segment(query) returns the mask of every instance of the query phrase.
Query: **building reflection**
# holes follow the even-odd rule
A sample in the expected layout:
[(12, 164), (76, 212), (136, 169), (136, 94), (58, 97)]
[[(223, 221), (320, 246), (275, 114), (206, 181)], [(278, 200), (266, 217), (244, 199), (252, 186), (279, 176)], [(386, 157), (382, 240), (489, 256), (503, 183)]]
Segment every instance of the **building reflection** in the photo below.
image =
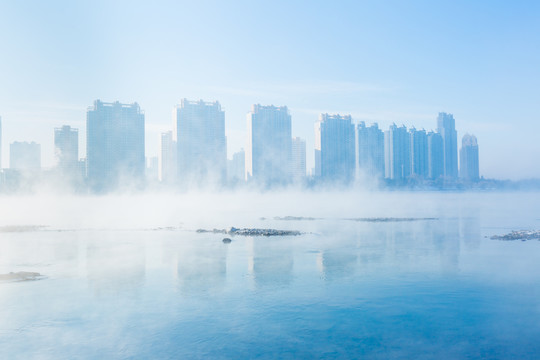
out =
[(121, 232), (96, 232), (91, 234), (94, 238), (87, 241), (86, 255), (87, 273), (87, 278), (90, 286), (98, 296), (134, 291), (141, 287), (144, 283), (145, 277), (145, 250), (144, 243), (136, 239), (132, 239), (133, 234)]
[(256, 287), (279, 286), (287, 285), (291, 282), (294, 263), (293, 250), (290, 242), (285, 238), (276, 238), (271, 241), (266, 238), (252, 238), (247, 240), (248, 246), (248, 269)]
[(466, 217), (460, 219), (460, 236), (466, 248), (470, 250), (479, 249), (482, 237), (480, 223), (478, 217)]
[(454, 270), (458, 269), (460, 253), (460, 222), (458, 218), (452, 219), (374, 222), (356, 223), (355, 228), (349, 228), (346, 234), (343, 229), (338, 233), (340, 237), (334, 236), (332, 231), (323, 232), (327, 237), (323, 243), (324, 245), (317, 259), (317, 265), (326, 280), (332, 280), (349, 275), (362, 276), (381, 274), (381, 271), (396, 273), (400, 272)]
[(319, 270), (322, 274), (324, 280), (330, 281), (349, 276), (355, 273), (355, 270), (358, 258), (357, 254), (350, 251), (337, 251), (327, 250), (319, 253), (317, 257), (317, 263)]
[(80, 244), (78, 240), (78, 234), (74, 232), (54, 232), (36, 230), (36, 231), (4, 233), (0, 237), (2, 241), (0, 245), (0, 262), (5, 272), (28, 271), (33, 271), (41, 273), (45, 276), (50, 277), (60, 277), (71, 276), (78, 271), (79, 261), (79, 250)]
[(219, 290), (223, 288), (226, 280), (227, 262), (227, 246), (220, 241), (213, 239), (206, 241), (201, 239), (197, 241), (187, 241), (180, 244), (176, 247), (177, 255), (177, 280), (182, 292), (190, 293), (195, 292), (203, 292), (207, 293)]
[(459, 266), (460, 246), (460, 239), (459, 228), (460, 222), (459, 218), (443, 218), (429, 225), (429, 229), (431, 230), (433, 245), (435, 250), (439, 256), (441, 268), (445, 270), (458, 270)]

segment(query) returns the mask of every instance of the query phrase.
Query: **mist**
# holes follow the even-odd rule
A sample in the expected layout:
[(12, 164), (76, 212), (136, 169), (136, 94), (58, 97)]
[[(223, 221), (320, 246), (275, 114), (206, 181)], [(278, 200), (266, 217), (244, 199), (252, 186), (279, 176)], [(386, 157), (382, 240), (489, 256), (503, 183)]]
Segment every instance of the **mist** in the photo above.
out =
[(0, 3), (0, 358), (11, 359), (527, 359), (540, 358), (540, 152), (538, 111), (540, 2), (318, 1), (170, 1), (7, 1)]
[[(0, 197), (0, 226), (23, 225), (37, 225), (46, 226), (53, 230), (104, 229), (147, 230), (170, 227), (177, 229), (192, 230), (199, 228), (210, 228), (247, 227), (261, 223), (261, 217), (272, 221), (274, 217), (292, 216), (332, 220), (352, 218), (439, 218), (466, 217), (481, 212), (488, 212), (501, 206), (533, 211), (535, 205), (529, 202), (530, 197), (538, 196), (536, 192), (455, 192), (415, 191), (375, 191), (359, 188), (343, 190), (329, 188), (312, 190), (288, 189), (262, 191), (258, 189), (244, 190), (194, 190), (187, 192), (161, 191), (133, 192), (127, 191), (103, 195), (43, 193), (20, 195), (4, 195)], [(291, 227), (288, 222), (279, 222), (280, 226)]]
[[(191, 356), (198, 353), (211, 357), (239, 358), (247, 351), (260, 357), (277, 350), (302, 353), (304, 357), (315, 357), (326, 350), (314, 344), (324, 341), (327, 347), (349, 353), (387, 354), (387, 350), (371, 344), (372, 337), (392, 346), (392, 358), (415, 357), (419, 341), (442, 357), (449, 351), (458, 358), (470, 353), (500, 351), (497, 344), (509, 342), (521, 345), (504, 349), (519, 358), (534, 350), (540, 330), (530, 309), (539, 306), (535, 288), (538, 283), (538, 241), (496, 241), (489, 238), (516, 229), (530, 229), (538, 226), (540, 192), (480, 192), (376, 191), (357, 188), (345, 190), (327, 188), (315, 190), (295, 189), (264, 190), (125, 191), (99, 195), (46, 193), (0, 195), (0, 344), (5, 353), (47, 358), (105, 355), (109, 358)], [(231, 228), (298, 230), (297, 236), (245, 236), (220, 233)], [(474, 340), (478, 333), (491, 340), (480, 345)], [(445, 342), (458, 336), (459, 347)], [(471, 324), (479, 316), (483, 321)]]

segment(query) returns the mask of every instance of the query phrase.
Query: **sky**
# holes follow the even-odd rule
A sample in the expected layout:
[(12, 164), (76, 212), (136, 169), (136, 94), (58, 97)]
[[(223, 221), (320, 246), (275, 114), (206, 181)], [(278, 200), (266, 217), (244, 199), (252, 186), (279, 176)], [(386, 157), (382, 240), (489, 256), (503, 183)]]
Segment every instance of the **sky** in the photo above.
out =
[(85, 157), (85, 132), (86, 110), (97, 99), (108, 102), (139, 103), (146, 116), (146, 155), (158, 156), (160, 132), (172, 130), (172, 109), (181, 99), (219, 101), (225, 111), (229, 158), (246, 144), (246, 114), (254, 103), (288, 106), (292, 117), (292, 134), (307, 140), (308, 169), (313, 166), (314, 126), (320, 113), (351, 114), (354, 121), (377, 122), (383, 130), (393, 123), (429, 130), (435, 128), (438, 111), (455, 114), (459, 145), (465, 132), (478, 137), (481, 176), (503, 179), (539, 178), (540, 130), (540, 2), (534, 1), (225, 1), (36, 1), (0, 0), (0, 112), (3, 127), (2, 166), (9, 167), (9, 143), (16, 141), (36, 141), (42, 145), (42, 162), (45, 167), (54, 165), (53, 128), (68, 124), (80, 130), (80, 157)]

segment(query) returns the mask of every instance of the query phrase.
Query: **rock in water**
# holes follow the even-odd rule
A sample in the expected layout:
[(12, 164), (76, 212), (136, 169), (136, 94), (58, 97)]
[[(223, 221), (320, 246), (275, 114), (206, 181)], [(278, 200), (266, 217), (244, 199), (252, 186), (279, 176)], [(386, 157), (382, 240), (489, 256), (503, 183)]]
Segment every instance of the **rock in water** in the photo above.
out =
[(539, 230), (533, 231), (535, 230), (521, 230), (517, 231), (513, 231), (510, 233), (504, 235), (498, 236), (500, 235), (495, 235), (491, 236), (491, 239), (498, 240), (503, 240), (508, 241), (519, 240), (523, 241), (530, 240), (540, 240), (540, 232)]
[[(231, 227), (229, 230), (221, 229), (205, 230), (207, 229), (197, 229), (196, 232), (199, 233), (227, 234), (231, 236), (239, 235), (242, 236), (297, 236), (302, 234), (302, 232), (294, 230), (284, 230), (268, 229), (246, 228), (239, 228)], [(223, 241), (225, 242), (226, 237)]]
[(228, 244), (232, 242), (233, 241), (229, 238), (223, 238), (222, 242), (225, 244)]
[(11, 272), (7, 274), (0, 274), (0, 281), (29, 281), (42, 279), (43, 277), (40, 273), (34, 272), (28, 272), (22, 271), (20, 272)]

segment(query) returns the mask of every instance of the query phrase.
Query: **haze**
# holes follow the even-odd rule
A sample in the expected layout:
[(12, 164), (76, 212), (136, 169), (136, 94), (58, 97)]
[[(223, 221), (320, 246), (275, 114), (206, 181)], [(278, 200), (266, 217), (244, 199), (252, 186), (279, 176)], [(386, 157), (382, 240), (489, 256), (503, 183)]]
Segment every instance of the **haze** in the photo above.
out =
[[(0, 114), (3, 124), (3, 166), (8, 167), (8, 144), (14, 141), (35, 141), (42, 144), (43, 166), (54, 165), (53, 127), (69, 124), (85, 132), (86, 109), (96, 99), (107, 101), (138, 102), (146, 115), (146, 156), (157, 156), (159, 133), (172, 128), (171, 111), (180, 98), (219, 100), (225, 109), (228, 155), (246, 146), (246, 114), (255, 103), (289, 106), (292, 118), (292, 135), (307, 139), (307, 169), (313, 167), (313, 125), (319, 113), (350, 113), (355, 121), (378, 122), (384, 130), (392, 123), (433, 129), (438, 111), (454, 113), (459, 139), (468, 131), (479, 138), (481, 174), (488, 178), (513, 179), (540, 177), (540, 168), (535, 166), (540, 149), (536, 136), (540, 129), (537, 107), (540, 81), (538, 37), (540, 30), (540, 5), (534, 1), (502, 2), (451, 2), (444, 4), (426, 1), (402, 2), (275, 2), (270, 3), (199, 1), (137, 3), (133, 2), (3, 1), (0, 5)], [(80, 156), (84, 158), (84, 136), (80, 136)]]

